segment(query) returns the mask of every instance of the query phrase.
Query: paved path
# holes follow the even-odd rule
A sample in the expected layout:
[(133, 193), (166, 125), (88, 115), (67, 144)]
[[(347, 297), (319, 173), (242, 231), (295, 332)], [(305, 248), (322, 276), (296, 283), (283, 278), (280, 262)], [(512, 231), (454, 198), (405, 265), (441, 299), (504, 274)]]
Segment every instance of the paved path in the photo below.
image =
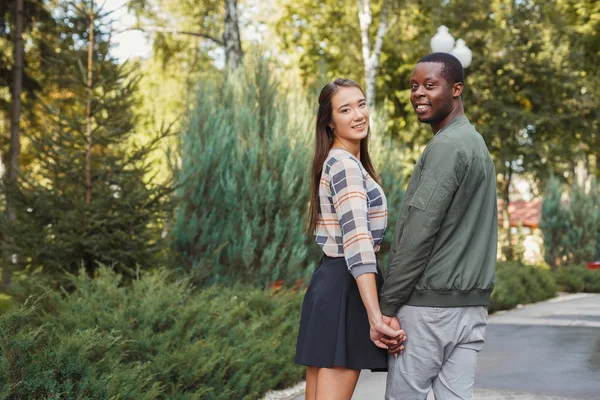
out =
[[(526, 306), (506, 312), (500, 312), (490, 316), (486, 336), (486, 343), (479, 357), (474, 396), (474, 400), (600, 400), (600, 295), (587, 294), (564, 295), (545, 302)], [(352, 400), (376, 400), (384, 398), (386, 374), (363, 371)], [(287, 399), (302, 400), (305, 396), (300, 393)], [(431, 393), (428, 399), (434, 399)]]

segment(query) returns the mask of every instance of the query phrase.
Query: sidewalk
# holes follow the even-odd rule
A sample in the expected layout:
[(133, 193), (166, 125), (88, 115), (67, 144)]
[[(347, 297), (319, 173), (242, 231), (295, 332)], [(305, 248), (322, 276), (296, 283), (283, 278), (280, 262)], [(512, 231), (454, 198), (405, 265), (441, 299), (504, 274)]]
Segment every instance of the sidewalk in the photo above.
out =
[[(600, 294), (561, 294), (557, 297), (543, 302), (522, 306), (512, 310), (495, 313), (489, 316), (486, 344), (479, 358), (479, 364), (474, 393), (474, 400), (561, 400), (600, 399)], [(386, 374), (363, 371), (352, 400), (373, 400), (384, 399)], [(304, 400), (303, 383), (286, 392), (271, 393), (263, 400)], [(435, 399), (430, 392), (428, 400)]]

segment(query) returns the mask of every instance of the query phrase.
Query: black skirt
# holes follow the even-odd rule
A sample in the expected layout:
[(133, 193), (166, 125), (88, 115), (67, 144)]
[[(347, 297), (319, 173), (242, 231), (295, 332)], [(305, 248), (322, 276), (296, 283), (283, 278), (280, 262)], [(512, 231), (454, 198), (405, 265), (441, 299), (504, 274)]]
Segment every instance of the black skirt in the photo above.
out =
[[(370, 339), (368, 317), (355, 280), (348, 270), (344, 257), (335, 258), (324, 256), (315, 270), (304, 298), (296, 350), (295, 362), (302, 365), (328, 368), (341, 367), (358, 370), (369, 369), (376, 371), (387, 371), (387, 352), (375, 346)], [(380, 290), (383, 283), (383, 278), (378, 265), (377, 267), (377, 289)]]

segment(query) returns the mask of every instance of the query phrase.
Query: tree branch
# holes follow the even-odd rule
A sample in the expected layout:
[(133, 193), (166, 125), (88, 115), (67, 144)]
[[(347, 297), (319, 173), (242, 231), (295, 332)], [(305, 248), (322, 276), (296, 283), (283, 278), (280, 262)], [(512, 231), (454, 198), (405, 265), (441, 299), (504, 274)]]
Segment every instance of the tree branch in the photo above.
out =
[(225, 45), (224, 41), (217, 38), (211, 35), (199, 32), (184, 31), (175, 28), (144, 25), (145, 26), (133, 26), (124, 30), (125, 31), (134, 30), (138, 30), (144, 32), (149, 32), (170, 33), (184, 35), (200, 37), (208, 39), (221, 46)]

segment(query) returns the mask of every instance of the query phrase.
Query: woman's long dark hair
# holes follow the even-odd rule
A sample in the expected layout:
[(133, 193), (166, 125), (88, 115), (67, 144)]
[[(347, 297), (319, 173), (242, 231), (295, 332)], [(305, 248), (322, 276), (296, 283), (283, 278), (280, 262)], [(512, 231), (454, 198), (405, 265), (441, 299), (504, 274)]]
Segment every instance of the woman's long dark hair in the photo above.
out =
[[(333, 131), (329, 125), (332, 119), (332, 109), (331, 98), (342, 88), (347, 88), (354, 87), (360, 89), (364, 96), (364, 91), (358, 83), (352, 80), (343, 78), (339, 78), (324, 86), (319, 96), (319, 106), (316, 123), (316, 139), (311, 171), (311, 199), (309, 212), (308, 229), (310, 233), (314, 232), (317, 225), (320, 207), (319, 196), (319, 188), (323, 165), (333, 144), (334, 138)], [(368, 149), (368, 144), (370, 132), (370, 124), (367, 136), (360, 141), (360, 161), (371, 177), (378, 183), (378, 177), (372, 164)]]

